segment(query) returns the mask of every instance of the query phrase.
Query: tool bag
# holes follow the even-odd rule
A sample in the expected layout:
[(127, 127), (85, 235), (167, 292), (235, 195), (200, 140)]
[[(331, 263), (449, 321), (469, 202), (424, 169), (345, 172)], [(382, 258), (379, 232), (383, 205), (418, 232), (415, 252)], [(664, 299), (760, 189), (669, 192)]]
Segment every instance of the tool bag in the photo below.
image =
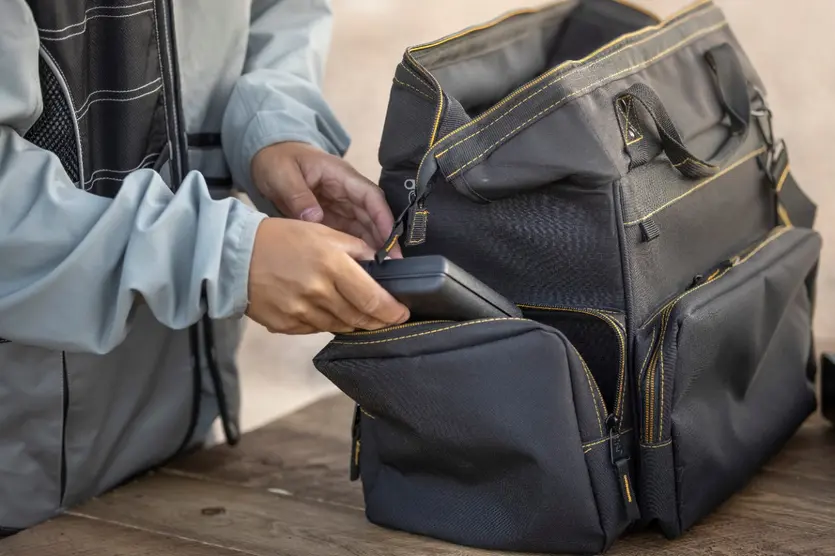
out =
[(353, 478), (362, 477), (368, 519), (381, 525), (476, 547), (556, 553), (604, 552), (625, 530), (655, 523), (673, 539), (741, 488), (815, 409), (812, 333), (813, 294), (821, 241), (812, 228), (816, 208), (792, 179), (785, 145), (774, 138), (762, 84), (715, 4), (704, 1), (661, 23), (639, 10), (611, 0), (569, 0), (537, 10), (526, 10), (407, 51), (396, 71), (380, 150), (381, 184), (398, 219), (389, 247), (399, 240), (406, 255), (442, 254), (522, 307), (526, 318), (460, 322), (414, 322), (380, 331), (337, 336), (314, 360), (319, 370), (358, 403), (351, 460)]

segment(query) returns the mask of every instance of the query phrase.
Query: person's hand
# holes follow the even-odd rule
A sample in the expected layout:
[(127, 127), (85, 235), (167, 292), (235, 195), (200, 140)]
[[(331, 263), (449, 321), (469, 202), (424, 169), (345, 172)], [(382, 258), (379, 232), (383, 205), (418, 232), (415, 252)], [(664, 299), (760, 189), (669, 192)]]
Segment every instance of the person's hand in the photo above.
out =
[(273, 333), (304, 334), (319, 332), (343, 333), (358, 329), (373, 330), (405, 322), (409, 316), (408, 309), (399, 303), (361, 268), (356, 260), (371, 260), (374, 250), (362, 240), (319, 224), (285, 219), (269, 218), (262, 221), (257, 231), (249, 273), (249, 305), (247, 315)]
[[(382, 248), (392, 229), (394, 220), (381, 189), (360, 174), (347, 162), (316, 147), (301, 142), (283, 142), (266, 147), (256, 154), (252, 162), (252, 178), (258, 190), (278, 208), (284, 216), (310, 222), (319, 223), (362, 239), (369, 245), (376, 249)], [(395, 245), (390, 254), (394, 259), (401, 256), (399, 247)]]

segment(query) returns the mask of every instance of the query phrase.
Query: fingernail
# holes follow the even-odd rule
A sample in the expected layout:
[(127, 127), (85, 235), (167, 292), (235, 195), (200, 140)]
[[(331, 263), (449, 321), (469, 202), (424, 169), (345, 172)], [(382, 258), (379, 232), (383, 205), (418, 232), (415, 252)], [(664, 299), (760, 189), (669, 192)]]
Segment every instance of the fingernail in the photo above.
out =
[(322, 220), (323, 214), (321, 209), (316, 207), (312, 207), (304, 210), (300, 215), (300, 219), (307, 222), (318, 222)]

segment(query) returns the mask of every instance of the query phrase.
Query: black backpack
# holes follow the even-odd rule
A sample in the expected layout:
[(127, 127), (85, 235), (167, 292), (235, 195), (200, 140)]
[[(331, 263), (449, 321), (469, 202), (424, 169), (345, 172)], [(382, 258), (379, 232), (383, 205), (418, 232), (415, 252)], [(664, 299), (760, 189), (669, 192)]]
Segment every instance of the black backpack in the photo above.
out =
[(386, 330), (337, 336), (316, 358), (317, 368), (357, 402), (351, 474), (362, 477), (368, 519), (381, 525), (487, 549), (580, 553), (602, 552), (628, 529), (656, 523), (669, 538), (677, 537), (742, 487), (815, 409), (812, 316), (821, 238), (811, 229), (816, 209), (791, 177), (785, 145), (773, 137), (763, 86), (715, 4), (704, 1), (660, 24), (643, 12), (611, 0), (570, 0), (540, 9), (522, 11), (408, 51), (396, 71), (380, 150), (381, 184), (398, 219), (394, 232), (407, 255), (442, 254), (522, 307), (526, 318), (449, 322), (416, 322)]

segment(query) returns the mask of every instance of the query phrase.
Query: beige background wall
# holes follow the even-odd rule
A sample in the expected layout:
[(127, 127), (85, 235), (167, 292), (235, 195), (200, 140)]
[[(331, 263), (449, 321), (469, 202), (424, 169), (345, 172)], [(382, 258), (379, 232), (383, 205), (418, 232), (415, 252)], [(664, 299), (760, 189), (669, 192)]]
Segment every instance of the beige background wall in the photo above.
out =
[[(796, 178), (821, 206), (818, 226), (826, 241), (824, 259), (821, 271), (817, 332), (820, 338), (835, 340), (835, 163), (835, 0), (717, 0), (768, 88), (770, 102), (776, 113), (777, 132), (787, 139)], [(505, 11), (539, 4), (538, 0), (333, 0), (335, 13), (334, 39), (325, 85), (327, 97), (354, 139), (347, 159), (373, 180), (378, 177), (377, 149), (394, 69), (407, 46), (429, 41), (492, 18)], [(309, 364), (311, 357), (328, 339), (324, 336), (301, 338), (272, 337), (255, 324), (249, 324), (240, 358), (244, 381), (244, 427), (256, 426), (333, 390)], [(664, 17), (691, 3), (685, 0), (638, 0), (634, 1)]]

